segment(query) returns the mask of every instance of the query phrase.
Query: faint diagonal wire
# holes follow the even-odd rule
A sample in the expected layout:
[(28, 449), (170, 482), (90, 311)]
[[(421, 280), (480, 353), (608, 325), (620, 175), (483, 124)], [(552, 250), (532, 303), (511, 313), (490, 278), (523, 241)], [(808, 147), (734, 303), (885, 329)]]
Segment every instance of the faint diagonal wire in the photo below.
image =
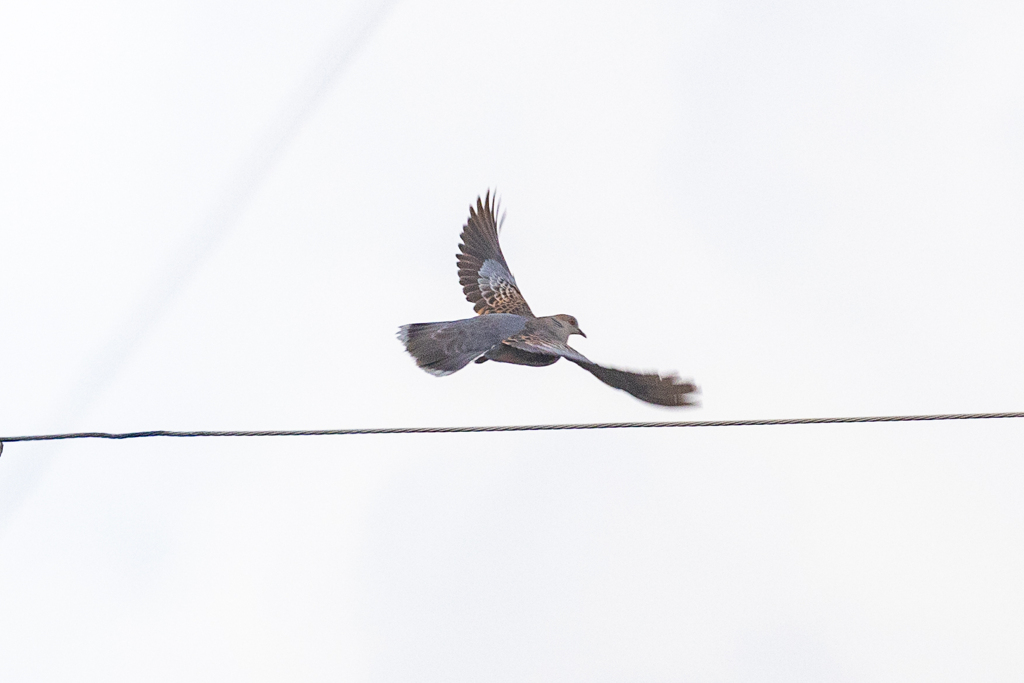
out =
[(103, 432), (83, 432), (58, 434), (0, 437), (0, 442), (44, 441), (78, 439), (126, 439), (160, 437), (245, 437), (322, 436), (467, 433), (513, 432), (659, 428), (729, 427), (909, 422), (980, 420), (1024, 418), (1024, 412), (999, 412), (995, 413), (973, 413), (873, 416), (725, 420), (687, 421), (586, 423), (519, 425), (427, 427), (402, 427), (305, 430), (198, 431), (157, 430), (119, 433)]
[(332, 87), (398, 0), (368, 0), (329, 42), (327, 50), (307, 76), (291, 94), (210, 206), (195, 232), (181, 247), (125, 319), (93, 361), (58, 412), (61, 419), (75, 419), (85, 414), (92, 402), (97, 399), (136, 352), (206, 262), (235, 226), (254, 196), (303, 126), (324, 99)]

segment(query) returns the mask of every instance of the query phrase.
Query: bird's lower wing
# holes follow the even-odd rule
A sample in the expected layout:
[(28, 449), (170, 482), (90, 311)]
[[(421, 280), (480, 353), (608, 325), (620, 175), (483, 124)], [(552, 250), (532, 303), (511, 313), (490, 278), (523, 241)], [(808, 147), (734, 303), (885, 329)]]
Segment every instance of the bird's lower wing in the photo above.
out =
[(657, 373), (640, 373), (612, 368), (589, 362), (573, 360), (576, 364), (585, 369), (607, 385), (620, 389), (643, 401), (659, 405), (678, 407), (697, 405), (696, 394), (699, 390), (693, 382), (681, 379), (675, 374), (661, 375)]
[(675, 373), (664, 375), (657, 373), (640, 373), (608, 367), (594, 363), (568, 345), (524, 335), (520, 335), (504, 341), (504, 343), (527, 351), (562, 357), (578, 365), (592, 374), (605, 384), (624, 391), (643, 401), (658, 405), (678, 407), (697, 405), (696, 394), (700, 391), (692, 381), (680, 379)]

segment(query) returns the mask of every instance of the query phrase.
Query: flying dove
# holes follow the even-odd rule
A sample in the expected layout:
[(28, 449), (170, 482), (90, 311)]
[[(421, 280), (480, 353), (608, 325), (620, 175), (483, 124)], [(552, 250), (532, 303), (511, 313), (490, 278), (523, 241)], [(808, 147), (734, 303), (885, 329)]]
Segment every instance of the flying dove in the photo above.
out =
[(400, 327), (398, 337), (419, 367), (436, 376), (445, 376), (460, 370), (471, 362), (482, 363), (488, 360), (530, 366), (548, 366), (563, 358), (583, 368), (608, 385), (625, 391), (642, 401), (665, 406), (695, 406), (694, 394), (699, 390), (692, 382), (681, 380), (676, 374), (638, 373), (595, 364), (567, 344), (568, 338), (574, 334), (586, 336), (580, 329), (576, 317), (564, 314), (536, 317), (524, 299), (501, 251), (498, 235), (499, 228), (497, 199), (492, 203), (489, 190), (486, 197), (477, 199), (476, 207), (470, 206), (470, 216), (462, 231), (457, 260), (460, 283), (469, 302), (473, 304), (478, 317), (445, 322), (407, 324)]

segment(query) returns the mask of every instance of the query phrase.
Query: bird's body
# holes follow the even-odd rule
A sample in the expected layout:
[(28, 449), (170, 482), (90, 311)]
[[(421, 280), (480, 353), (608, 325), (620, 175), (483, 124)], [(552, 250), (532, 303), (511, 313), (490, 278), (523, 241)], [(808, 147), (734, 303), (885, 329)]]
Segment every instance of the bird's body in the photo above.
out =
[(539, 367), (550, 365), (558, 361), (561, 356), (540, 353), (517, 346), (521, 344), (528, 344), (530, 339), (545, 338), (552, 324), (547, 322), (552, 316), (547, 317), (525, 317), (525, 322), (523, 330), (515, 335), (504, 340), (475, 361), (478, 362), (491, 361)]
[(535, 316), (523, 297), (502, 253), (498, 239), (497, 203), (491, 204), (489, 191), (485, 199), (478, 198), (476, 207), (470, 206), (470, 216), (461, 236), (460, 252), (457, 257), (459, 279), (465, 294), (479, 315), (475, 318), (437, 323), (419, 323), (401, 326), (398, 336), (419, 366), (429, 373), (441, 376), (453, 373), (471, 362), (491, 361), (538, 367), (552, 364), (564, 357), (585, 369), (602, 381), (647, 402), (668, 406), (692, 405), (697, 386), (674, 375), (662, 376), (656, 373), (638, 373), (610, 368), (593, 363), (567, 344), (572, 334), (584, 335), (575, 317), (569, 315)]

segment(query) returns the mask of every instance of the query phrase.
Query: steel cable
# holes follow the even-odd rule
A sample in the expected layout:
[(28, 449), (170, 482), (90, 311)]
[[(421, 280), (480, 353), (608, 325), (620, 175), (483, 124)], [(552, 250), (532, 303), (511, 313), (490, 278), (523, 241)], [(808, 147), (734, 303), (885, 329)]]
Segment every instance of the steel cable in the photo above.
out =
[(0, 437), (0, 453), (3, 443), (81, 439), (125, 439), (159, 437), (275, 437), (416, 434), (516, 432), (656, 428), (721, 427), (872, 423), (949, 421), (1024, 418), (1024, 412), (1000, 412), (996, 413), (970, 413), (882, 416), (795, 418), (644, 422), (577, 423), (557, 424), (435, 427), (400, 427), (304, 430), (267, 430), (195, 431), (155, 430), (117, 433), (107, 432), (88, 432)]

